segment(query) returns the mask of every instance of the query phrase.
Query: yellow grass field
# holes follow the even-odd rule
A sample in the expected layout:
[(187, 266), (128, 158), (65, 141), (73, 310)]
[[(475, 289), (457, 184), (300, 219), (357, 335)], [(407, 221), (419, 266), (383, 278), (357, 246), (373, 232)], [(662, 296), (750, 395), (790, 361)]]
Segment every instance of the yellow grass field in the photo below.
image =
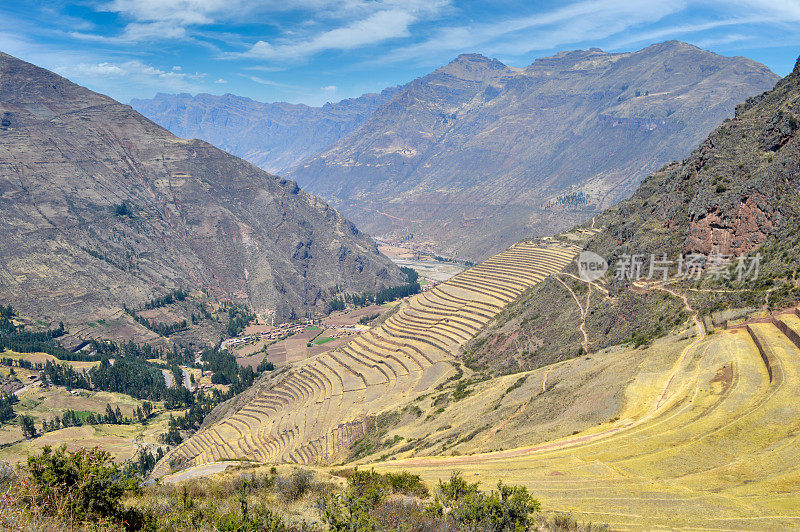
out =
[(163, 413), (150, 419), (146, 427), (138, 424), (126, 425), (111, 425), (103, 424), (92, 426), (69, 427), (46, 433), (32, 440), (23, 440), (18, 427), (4, 427), (0, 432), (5, 438), (7, 431), (17, 434), (16, 443), (0, 450), (0, 459), (13, 463), (25, 460), (29, 454), (37, 453), (45, 446), (57, 447), (63, 444), (72, 452), (81, 448), (91, 448), (98, 447), (111, 453), (116, 461), (125, 461), (134, 457), (139, 447), (143, 445), (155, 446), (160, 445), (156, 437), (166, 431), (169, 415)]
[(59, 364), (66, 364), (77, 370), (89, 369), (90, 368), (100, 364), (100, 361), (62, 361), (51, 355), (44, 353), (17, 353), (6, 349), (4, 352), (0, 353), (0, 357), (9, 358), (16, 360), (26, 360), (35, 364), (45, 364), (47, 361)]
[(615, 419), (574, 434), (543, 443), (496, 452), (459, 456), (418, 457), (375, 463), (376, 470), (387, 471), (409, 470), (432, 483), (458, 469), (469, 479), (480, 479), (487, 490), (499, 481), (527, 486), (549, 511), (573, 511), (579, 519), (609, 524), (615, 529), (657, 529), (666, 528), (728, 530), (783, 530), (800, 527), (800, 348), (778, 326), (800, 331), (797, 315), (777, 316), (774, 323), (760, 323), (695, 339), (668, 357), (631, 357), (637, 371), (626, 385), (623, 405)]

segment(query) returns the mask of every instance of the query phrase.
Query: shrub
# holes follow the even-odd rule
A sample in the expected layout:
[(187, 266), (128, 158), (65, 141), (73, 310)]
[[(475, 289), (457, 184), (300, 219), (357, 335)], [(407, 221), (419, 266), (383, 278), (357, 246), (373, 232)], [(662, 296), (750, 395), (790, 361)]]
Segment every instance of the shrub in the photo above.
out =
[(221, 515), (216, 519), (215, 526), (216, 530), (222, 532), (281, 532), (289, 530), (281, 514), (275, 512), (271, 510), (262, 502), (253, 512), (249, 512), (245, 503), (240, 511), (231, 510)]
[(388, 488), (387, 483), (383, 476), (373, 470), (367, 471), (360, 471), (356, 469), (348, 476), (348, 488), (342, 493), (330, 495), (321, 499), (318, 504), (324, 521), (332, 531), (346, 531), (369, 532), (377, 530), (377, 525), (371, 514), (385, 501), (388, 494)]
[(526, 382), (527, 378), (527, 376), (523, 376), (516, 380), (512, 385), (507, 388), (505, 392), (506, 394), (510, 393), (519, 388)]
[(312, 486), (313, 472), (303, 469), (296, 469), (287, 477), (277, 477), (275, 480), (275, 487), (278, 493), (287, 501), (295, 501), (301, 498), (305, 493), (309, 491)]
[[(58, 515), (65, 511), (78, 520), (98, 520), (108, 516), (119, 521), (132, 518), (131, 514), (122, 508), (121, 499), (127, 493), (140, 491), (140, 481), (113, 463), (110, 453), (99, 449), (82, 449), (75, 452), (67, 452), (64, 445), (54, 451), (48, 446), (44, 447), (40, 456), (29, 456), (27, 464), (33, 485), (42, 496), (40, 503), (43, 512), (53, 515)], [(66, 501), (61, 500), (66, 494)]]
[(525, 487), (506, 485), (498, 481), (497, 490), (486, 494), (479, 490), (479, 483), (469, 484), (458, 472), (454, 472), (448, 482), (440, 481), (438, 489), (439, 495), (428, 507), (428, 512), (435, 515), (445, 516), (452, 521), (454, 528), (464, 528), (474, 530), (506, 531), (527, 530), (533, 525), (532, 515), (540, 510), (540, 503), (530, 495)]
[(119, 217), (128, 216), (132, 216), (132, 211), (127, 202), (124, 201), (120, 204), (114, 205), (113, 210), (115, 215)]
[(400, 493), (415, 496), (421, 498), (426, 498), (430, 496), (429, 490), (422, 481), (420, 476), (405, 471), (397, 474), (387, 473), (385, 477), (388, 483), (394, 493)]

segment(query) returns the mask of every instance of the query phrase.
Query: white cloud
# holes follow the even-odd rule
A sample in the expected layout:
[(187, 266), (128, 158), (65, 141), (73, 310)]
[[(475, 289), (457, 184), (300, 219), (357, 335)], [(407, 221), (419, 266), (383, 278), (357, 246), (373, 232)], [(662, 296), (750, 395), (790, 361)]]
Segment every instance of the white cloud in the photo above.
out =
[(277, 82), (256, 76), (252, 75), (240, 74), (239, 75), (254, 82), (262, 85), (278, 87), (287, 87), (287, 85)]
[[(570, 3), (555, 3), (556, 7), (539, 13), (500, 20), (442, 27), (420, 42), (396, 48), (384, 56), (366, 64), (374, 64), (389, 61), (415, 61), (421, 64), (436, 64), (457, 53), (478, 51), (486, 54), (513, 57), (540, 50), (565, 49), (577, 43), (599, 42), (616, 39), (604, 48), (618, 49), (639, 43), (649, 44), (655, 41), (694, 35), (702, 37), (699, 42), (707, 46), (721, 45), (745, 40), (744, 32), (731, 33), (725, 36), (704, 36), (703, 32), (721, 28), (763, 23), (777, 26), (787, 23), (800, 21), (800, 2), (792, 0), (583, 0)], [(682, 16), (693, 8), (708, 10), (708, 16), (687, 18)]]
[(561, 4), (555, 9), (537, 14), (493, 22), (443, 28), (436, 32), (433, 37), (416, 44), (397, 49), (381, 60), (398, 61), (416, 59), (439, 60), (436, 54), (479, 50), (485, 53), (520, 55), (536, 50), (544, 50), (556, 48), (572, 43), (608, 37), (634, 26), (655, 22), (685, 9), (687, 3), (683, 0), (630, 0), (623, 2), (616, 0), (585, 0), (565, 5)]
[(335, 92), (338, 88), (337, 86), (333, 85), (329, 85), (321, 88), (321, 90), (328, 92)]
[[(712, 30), (749, 23), (753, 20), (737, 18), (735, 19), (725, 19), (698, 23), (669, 26), (662, 28), (635, 33), (616, 40), (608, 46), (611, 49), (618, 49), (641, 43), (649, 43), (661, 41), (666, 39), (685, 38), (690, 35), (697, 34), (704, 34)], [(706, 38), (709, 42), (712, 38)]]
[(712, 47), (748, 41), (753, 39), (753, 37), (737, 33), (733, 33), (716, 37), (712, 37), (693, 41), (693, 44), (701, 48), (712, 48)]
[(123, 62), (76, 63), (57, 66), (52, 69), (56, 72), (79, 83), (96, 86), (101, 90), (109, 90), (122, 85), (144, 87), (160, 90), (184, 91), (195, 90), (199, 87), (197, 82), (206, 76), (202, 73), (183, 73), (180, 67), (174, 67), (170, 70), (163, 70), (137, 60), (131, 60)]
[(216, 84), (227, 84), (228, 82), (228, 81), (222, 78), (220, 78), (215, 81)]
[(322, 32), (307, 40), (295, 40), (274, 45), (265, 41), (258, 41), (246, 52), (238, 56), (272, 60), (299, 59), (305, 58), (326, 50), (347, 50), (396, 38), (409, 36), (409, 26), (418, 19), (417, 15), (409, 11), (398, 9), (377, 12), (363, 19), (355, 21), (347, 25)]
[[(289, 2), (282, 0), (111, 0), (94, 4), (97, 11), (118, 13), (127, 23), (120, 35), (109, 36), (76, 31), (69, 34), (77, 39), (115, 43), (142, 42), (175, 39), (188, 39), (199, 33), (198, 27), (234, 21), (251, 23), (260, 18), (266, 19), (271, 14), (290, 12), (308, 13), (304, 23), (297, 27), (317, 26), (323, 21), (359, 20), (355, 25), (369, 23), (372, 16), (382, 13), (401, 12), (417, 17), (436, 12), (449, 4), (450, 0), (293, 0)], [(293, 32), (287, 30), (287, 35)]]
[(717, 2), (728, 8), (729, 11), (737, 11), (730, 9), (731, 4), (736, 5), (750, 11), (752, 15), (757, 15), (765, 21), (772, 21), (776, 23), (787, 22), (800, 22), (800, 3), (796, 0), (726, 0)]

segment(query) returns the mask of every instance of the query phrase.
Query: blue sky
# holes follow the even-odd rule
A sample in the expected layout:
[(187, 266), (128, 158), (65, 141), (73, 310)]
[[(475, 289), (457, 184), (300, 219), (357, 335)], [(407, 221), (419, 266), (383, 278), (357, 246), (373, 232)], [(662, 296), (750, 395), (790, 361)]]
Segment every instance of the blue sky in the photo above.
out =
[(724, 55), (744, 55), (763, 63), (782, 76), (790, 72), (800, 51), (800, 0), (589, 0), (560, 2), (499, 0), (491, 2), (440, 0), (95, 0), (72, 2), (51, 0), (0, 0), (0, 50), (57, 72), (81, 84), (125, 102), (135, 97), (148, 98), (158, 92), (233, 93), (264, 101), (291, 101), (317, 105), (404, 83), (452, 60), (458, 53), (479, 52), (513, 66), (526, 66), (536, 58), (567, 49), (598, 47), (608, 51), (630, 51), (669, 39), (679, 39)]

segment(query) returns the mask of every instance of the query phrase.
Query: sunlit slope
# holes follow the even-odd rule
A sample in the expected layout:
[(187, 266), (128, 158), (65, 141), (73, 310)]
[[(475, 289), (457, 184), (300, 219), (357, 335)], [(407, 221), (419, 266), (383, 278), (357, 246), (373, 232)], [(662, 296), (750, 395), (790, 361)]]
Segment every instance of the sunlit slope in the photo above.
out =
[(274, 385), (261, 387), (236, 413), (201, 431), (170, 453), (157, 466), (153, 476), (160, 477), (170, 471), (170, 462), (193, 466), (224, 460), (245, 458), (268, 462), (322, 463), (345, 449), (374, 426), (374, 415), (403, 405), (453, 373), (452, 361), (458, 350), (509, 303), (546, 277), (563, 269), (576, 256), (577, 248), (560, 244), (521, 242), (429, 291), (414, 297), (384, 323), (338, 350), (310, 358), (285, 372)]
[(675, 364), (654, 372), (652, 365), (642, 364), (636, 377), (628, 384), (626, 405), (617, 420), (569, 437), (536, 446), (468, 456), (415, 458), (378, 464), (378, 470), (410, 470), (433, 482), (457, 469), (491, 487), (498, 480), (527, 485), (549, 510), (572, 511), (588, 520), (612, 524), (612, 528), (694, 527), (713, 529), (784, 529), (800, 526), (800, 342), (800, 320), (795, 312), (741, 328), (719, 332), (697, 341), (684, 351), (675, 353)]

